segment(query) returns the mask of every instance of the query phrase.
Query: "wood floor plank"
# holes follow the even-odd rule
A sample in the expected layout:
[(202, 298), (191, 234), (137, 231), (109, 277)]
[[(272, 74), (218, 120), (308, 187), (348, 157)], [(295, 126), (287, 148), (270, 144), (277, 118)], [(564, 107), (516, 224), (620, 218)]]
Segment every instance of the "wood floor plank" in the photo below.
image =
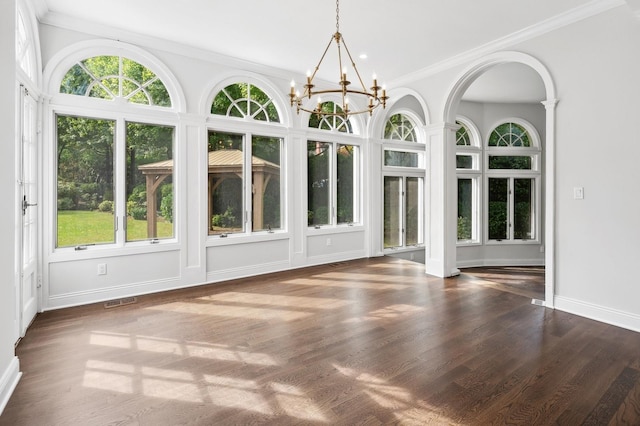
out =
[[(440, 279), (425, 275), (423, 265), (390, 258), (379, 258), (344, 262), (139, 297), (137, 303), (107, 310), (100, 304), (39, 314), (16, 350), (24, 374), (0, 419), (0, 425), (119, 425), (334, 424), (341, 425), (432, 424), (436, 425), (537, 424), (640, 424), (640, 334), (530, 304), (529, 292), (543, 276), (540, 269), (517, 268), (513, 277), (493, 269), (497, 282), (486, 283), (491, 277), (472, 278), (466, 273), (457, 278)], [(523, 281), (528, 286), (525, 292), (513, 288)]]

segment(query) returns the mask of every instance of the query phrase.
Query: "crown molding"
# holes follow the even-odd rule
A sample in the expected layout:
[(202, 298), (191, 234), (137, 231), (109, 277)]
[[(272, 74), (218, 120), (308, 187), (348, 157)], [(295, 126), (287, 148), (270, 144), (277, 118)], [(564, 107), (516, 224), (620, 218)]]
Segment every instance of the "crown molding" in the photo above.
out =
[(593, 0), (583, 5), (513, 33), (467, 51), (435, 64), (393, 80), (388, 83), (389, 86), (397, 87), (409, 84), (469, 62), (491, 53), (510, 47), (514, 45), (534, 38), (563, 27), (580, 21), (625, 4), (625, 0)]

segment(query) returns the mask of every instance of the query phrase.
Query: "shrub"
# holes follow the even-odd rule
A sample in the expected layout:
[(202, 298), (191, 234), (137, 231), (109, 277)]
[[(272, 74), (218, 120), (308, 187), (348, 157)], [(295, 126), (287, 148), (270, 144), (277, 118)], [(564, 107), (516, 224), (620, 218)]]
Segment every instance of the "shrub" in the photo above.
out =
[(129, 212), (131, 217), (136, 220), (146, 220), (147, 218), (147, 212), (146, 207), (139, 206), (135, 206)]
[(213, 216), (212, 221), (212, 225), (216, 227), (227, 228), (233, 227), (236, 223), (236, 218), (233, 211), (232, 207), (227, 207), (226, 211), (222, 214), (218, 214)]
[(105, 200), (98, 205), (98, 210), (102, 212), (109, 212), (113, 213), (113, 201), (109, 200)]
[(58, 198), (57, 203), (57, 209), (60, 210), (74, 210), (75, 206), (75, 205), (72, 199), (68, 197), (63, 197), (65, 198)]
[(173, 221), (173, 196), (172, 185), (168, 184), (169, 185), (163, 185), (161, 189), (162, 198), (161, 200), (160, 207), (161, 215), (168, 221), (172, 223)]

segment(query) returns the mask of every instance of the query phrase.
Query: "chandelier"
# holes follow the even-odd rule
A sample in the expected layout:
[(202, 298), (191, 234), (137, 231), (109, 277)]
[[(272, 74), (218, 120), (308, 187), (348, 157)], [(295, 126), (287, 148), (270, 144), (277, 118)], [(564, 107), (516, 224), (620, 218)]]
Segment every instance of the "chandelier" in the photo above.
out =
[[(371, 116), (374, 109), (379, 106), (386, 107), (387, 96), (385, 88), (378, 86), (377, 79), (374, 74), (372, 87), (367, 90), (339, 28), (339, 0), (336, 0), (336, 31), (332, 36), (313, 73), (308, 70), (303, 93), (296, 91), (295, 80), (291, 82), (290, 100), (292, 108), (295, 104), (298, 115), (302, 111), (321, 116), (341, 116), (347, 119), (349, 115), (367, 113)], [(339, 69), (339, 79), (338, 88), (314, 90), (314, 79), (333, 42), (336, 44)], [(332, 94), (340, 96), (342, 111), (332, 111), (323, 110), (323, 102), (320, 95)], [(343, 60), (348, 58), (350, 62), (359, 84), (357, 88), (350, 88), (351, 82), (347, 80), (347, 67), (343, 65)], [(357, 97), (364, 99), (367, 106), (363, 109), (352, 109), (349, 96)], [(311, 109), (303, 107), (303, 101), (306, 97), (312, 103), (311, 99), (315, 99), (315, 108)], [(343, 47), (347, 58), (343, 57)]]

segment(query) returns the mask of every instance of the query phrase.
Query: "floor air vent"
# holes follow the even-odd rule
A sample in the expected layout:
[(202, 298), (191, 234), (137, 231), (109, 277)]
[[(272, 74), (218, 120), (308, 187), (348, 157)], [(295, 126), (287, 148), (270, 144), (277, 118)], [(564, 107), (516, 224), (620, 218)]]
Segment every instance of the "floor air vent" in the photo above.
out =
[(133, 304), (137, 302), (137, 298), (135, 297), (126, 297), (128, 298), (123, 298), (115, 300), (108, 301), (104, 303), (104, 308), (107, 309), (126, 305)]
[(545, 302), (543, 300), (537, 299), (533, 298), (535, 299), (532, 299), (531, 304), (533, 304), (539, 306), (545, 306)]

